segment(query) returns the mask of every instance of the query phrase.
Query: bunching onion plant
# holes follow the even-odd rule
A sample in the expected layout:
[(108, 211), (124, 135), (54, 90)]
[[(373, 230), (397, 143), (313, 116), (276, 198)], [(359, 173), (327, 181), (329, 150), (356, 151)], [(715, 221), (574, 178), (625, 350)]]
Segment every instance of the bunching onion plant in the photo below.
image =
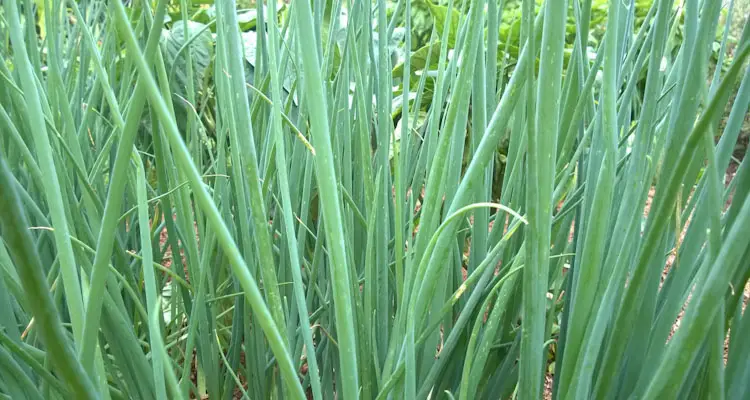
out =
[[(750, 160), (734, 154), (750, 102), (750, 24), (730, 35), (735, 0), (543, 0), (350, 1), (295, 0), (290, 3), (176, 0), (2, 0), (0, 24), (0, 399), (278, 399), (750, 399), (750, 320), (743, 291), (750, 276)], [(432, 34), (427, 45), (417, 49), (411, 38), (416, 6), (430, 11)], [(521, 16), (508, 26), (502, 15), (512, 7)], [(606, 18), (597, 22), (592, 13), (604, 7)], [(604, 35), (593, 35), (594, 23), (603, 24)]]

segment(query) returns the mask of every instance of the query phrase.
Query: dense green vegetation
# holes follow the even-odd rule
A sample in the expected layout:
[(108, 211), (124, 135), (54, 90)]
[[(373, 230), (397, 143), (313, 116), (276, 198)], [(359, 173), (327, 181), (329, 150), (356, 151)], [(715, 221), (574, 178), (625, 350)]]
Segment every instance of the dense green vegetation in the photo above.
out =
[(540, 399), (738, 399), (750, 397), (750, 319), (743, 290), (750, 281), (750, 161), (736, 153), (750, 105), (750, 33), (746, 0), (588, 0), (294, 1), (287, 4), (243, 1), (135, 0), (124, 1), (1, 0), (0, 23), (0, 399), (312, 398), (317, 399)]

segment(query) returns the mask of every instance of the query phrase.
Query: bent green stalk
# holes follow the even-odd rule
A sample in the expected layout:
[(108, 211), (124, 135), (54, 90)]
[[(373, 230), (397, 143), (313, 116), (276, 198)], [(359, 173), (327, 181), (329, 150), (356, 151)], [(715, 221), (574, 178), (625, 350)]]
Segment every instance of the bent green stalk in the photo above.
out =
[[(113, 249), (113, 244), (127, 180), (126, 175), (141, 116), (142, 111), (146, 101), (145, 92), (145, 83), (143, 78), (139, 78), (133, 95), (123, 131), (118, 145), (110, 180), (110, 185), (100, 230), (98, 235), (96, 253), (94, 258), (90, 280), (90, 289), (86, 304), (85, 322), (83, 336), (79, 357), (87, 371), (91, 371), (98, 333), (109, 262)], [(157, 48), (161, 25), (155, 24), (149, 35), (146, 47), (146, 56), (152, 58)], [(166, 12), (166, 1), (162, 0), (157, 7), (156, 18), (164, 16)]]
[(76, 345), (83, 346), (84, 316), (83, 301), (77, 263), (73, 252), (68, 222), (56, 166), (53, 155), (48, 132), (36, 82), (36, 76), (33, 71), (29, 59), (25, 41), (22, 35), (16, 0), (6, 4), (7, 20), (10, 26), (9, 32), (14, 51), (16, 68), (20, 77), (31, 129), (38, 158), (45, 161), (39, 165), (45, 178), (43, 182), (45, 194), (54, 227), (54, 235), (59, 257), (63, 283), (71, 320), (73, 333)]
[(152, 75), (144, 56), (140, 51), (123, 5), (117, 1), (114, 5), (118, 31), (122, 34), (128, 51), (133, 57), (140, 75), (144, 80), (151, 105), (164, 127), (165, 132), (174, 152), (179, 167), (188, 179), (197, 203), (204, 211), (209, 224), (216, 234), (218, 242), (226, 254), (234, 273), (237, 277), (251, 306), (257, 315), (257, 320), (266, 336), (279, 365), (282, 375), (289, 390), (289, 394), (298, 399), (304, 398), (304, 393), (283, 339), (265, 303), (258, 287), (222, 218), (205, 185), (201, 176), (190, 158), (190, 154), (182, 139), (175, 122), (170, 116), (166, 104)]
[(35, 242), (30, 233), (29, 227), (9, 169), (2, 151), (0, 151), (0, 187), (4, 188), (0, 194), (0, 226), (2, 226), (3, 238), (16, 261), (16, 268), (25, 293), (29, 294), (27, 301), (38, 326), (38, 331), (45, 345), (49, 360), (77, 398), (86, 399), (97, 399), (99, 396), (80, 363), (76, 359), (74, 350), (70, 346), (66, 331), (58, 317), (57, 310), (44, 276), (42, 264), (35, 247)]

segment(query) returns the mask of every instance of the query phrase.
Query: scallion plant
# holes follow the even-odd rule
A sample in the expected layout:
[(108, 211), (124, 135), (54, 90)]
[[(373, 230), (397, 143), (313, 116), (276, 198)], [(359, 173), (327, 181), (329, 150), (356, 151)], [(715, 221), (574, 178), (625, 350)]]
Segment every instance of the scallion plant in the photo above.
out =
[[(546, 0), (349, 1), (237, 2), (4, 0), (0, 20), (0, 399), (312, 398), (317, 399), (555, 398), (560, 399), (750, 398), (750, 320), (743, 291), (750, 279), (750, 161), (734, 154), (750, 104), (750, 23), (738, 34), (729, 31), (736, 1), (609, 0), (603, 37), (592, 34), (592, 0)], [(415, 5), (430, 10), (434, 28), (427, 46), (414, 50), (411, 36)], [(521, 8), (520, 19), (510, 28), (501, 21), (507, 7)]]

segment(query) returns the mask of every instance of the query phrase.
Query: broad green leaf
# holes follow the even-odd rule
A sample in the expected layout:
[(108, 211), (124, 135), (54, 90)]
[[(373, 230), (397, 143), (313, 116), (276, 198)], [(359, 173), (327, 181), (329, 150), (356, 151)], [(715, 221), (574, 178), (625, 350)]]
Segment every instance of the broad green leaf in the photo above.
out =
[[(439, 58), (441, 45), (440, 41), (435, 41), (413, 52), (410, 56), (410, 68), (412, 72), (424, 70), (425, 68), (430, 69), (436, 69)], [(392, 74), (394, 81), (402, 78), (403, 76), (404, 63), (402, 61), (393, 68)], [(427, 57), (430, 52), (430, 48), (432, 48), (432, 52), (430, 56), (430, 64), (427, 66)]]
[(449, 29), (448, 40), (449, 48), (454, 48), (457, 36), (460, 17), (460, 13), (455, 7), (450, 16), (450, 21), (449, 19), (447, 7), (433, 4), (430, 0), (426, 0), (433, 18), (436, 30), (441, 33), (447, 28)]
[[(244, 55), (246, 62), (246, 79), (248, 83), (254, 86), (261, 83), (256, 81), (255, 71), (257, 48), (257, 33), (254, 31), (241, 32), (242, 43), (244, 50)], [(295, 63), (289, 62), (283, 75), (282, 88), (285, 95), (288, 95), (291, 91), (297, 78)], [(295, 103), (299, 102), (296, 92), (294, 98)]]
[(188, 52), (192, 60), (192, 65), (194, 77), (193, 87), (197, 90), (203, 90), (204, 82), (212, 60), (214, 40), (207, 25), (192, 21), (187, 21), (187, 32), (184, 21), (174, 21), (171, 29), (162, 31), (161, 46), (167, 66), (173, 74), (171, 82), (173, 88), (181, 97), (186, 97), (188, 78), (187, 64)]
[(237, 13), (237, 21), (242, 32), (243, 31), (247, 31), (251, 30), (255, 28), (257, 23), (257, 9), (250, 9), (248, 10), (244, 10)]

